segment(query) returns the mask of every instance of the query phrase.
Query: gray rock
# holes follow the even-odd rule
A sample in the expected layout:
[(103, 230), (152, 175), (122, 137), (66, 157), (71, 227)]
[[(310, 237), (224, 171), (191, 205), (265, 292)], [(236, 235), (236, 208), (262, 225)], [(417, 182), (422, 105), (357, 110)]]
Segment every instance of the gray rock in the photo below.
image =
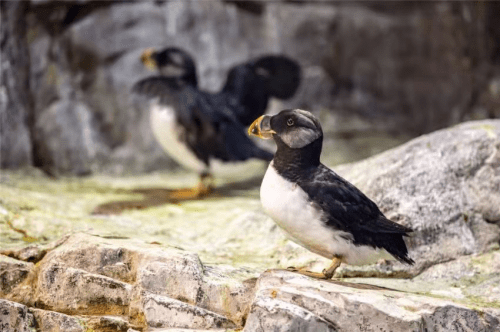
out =
[(176, 300), (167, 297), (151, 294), (143, 294), (143, 307), (145, 319), (148, 326), (160, 328), (169, 327), (190, 328), (199, 329), (222, 328), (234, 328), (236, 325), (225, 317), (201, 308)]
[(63, 266), (56, 263), (49, 264), (41, 266), (35, 292), (32, 296), (39, 306), (63, 313), (80, 314), (94, 314), (123, 315), (127, 313), (132, 286), (128, 284), (103, 276), (86, 272), (78, 269)]
[(27, 278), (29, 273), (33, 270), (35, 264), (21, 261), (2, 255), (0, 255), (0, 297), (5, 297), (12, 292), (13, 288), (14, 289)]
[(0, 4), (2, 15), (2, 23), (0, 27), (0, 38), (2, 45), (0, 52), (0, 168), (18, 168), (33, 164), (32, 152), (33, 146), (29, 123), (31, 119), (31, 105), (32, 99), (29, 86), (29, 53), (26, 41), (26, 26), (24, 22), (28, 3), (23, 1), (19, 2), (5, 1)]
[(496, 331), (500, 326), (498, 310), (493, 314), (436, 298), (409, 294), (384, 288), (370, 287), (365, 284), (344, 283), (333, 281), (317, 281), (285, 271), (269, 271), (261, 275), (257, 284), (257, 290), (244, 331), (287, 330), (280, 328), (281, 324), (289, 324), (294, 327), (294, 331), (424, 331)]
[[(500, 177), (498, 173), (500, 162), (500, 120), (491, 120), (466, 123), (417, 138), (401, 146), (358, 163), (334, 168), (341, 174), (351, 181), (377, 203), (390, 219), (413, 228), (415, 232), (407, 241), (410, 248), (410, 254), (416, 262), (415, 266), (409, 270), (411, 274), (417, 274), (427, 267), (466, 255), (484, 252), (498, 247), (500, 236), (500, 226), (497, 219), (500, 213)], [(341, 276), (356, 275), (356, 270), (344, 270)], [(386, 273), (395, 273), (391, 267)]]
[(62, 332), (85, 332), (86, 329), (82, 320), (78, 318), (52, 311), (48, 311), (40, 309), (30, 308), (29, 311), (33, 315), (35, 320), (38, 327), (41, 331)]
[(1, 299), (0, 298), (0, 327), (1, 331), (31, 332), (34, 331), (34, 324), (33, 315), (29, 312), (27, 307), (21, 304)]
[[(288, 1), (267, 2), (205, 1), (139, 1), (123, 2), (76, 0), (61, 1), (33, 0), (18, 2), (2, 2), (2, 12), (8, 13), (1, 30), (3, 40), (1, 69), (0, 104), (2, 168), (17, 168), (28, 165), (38, 166), (53, 174), (86, 174), (90, 172), (125, 173), (172, 169), (177, 166), (162, 150), (152, 136), (147, 124), (147, 113), (133, 99), (129, 89), (134, 82), (150, 74), (139, 61), (139, 55), (145, 47), (177, 46), (187, 50), (196, 58), (200, 87), (212, 91), (219, 90), (232, 66), (263, 54), (283, 53), (296, 59), (303, 67), (304, 81), (294, 99), (279, 104), (280, 108), (299, 107), (326, 114), (334, 112), (349, 119), (355, 114), (369, 124), (369, 131), (399, 132), (413, 136), (466, 120), (496, 116), (498, 107), (498, 66), (495, 45), (489, 41), (498, 39), (498, 20), (490, 18), (498, 11), (496, 3), (411, 3), (403, 5), (389, 4)], [(344, 158), (363, 158), (365, 154), (353, 155), (350, 145), (367, 136), (363, 128), (346, 129), (340, 121), (332, 126), (331, 138), (341, 134), (354, 138), (336, 142), (347, 146)], [(380, 140), (367, 145), (366, 151), (382, 145)]]

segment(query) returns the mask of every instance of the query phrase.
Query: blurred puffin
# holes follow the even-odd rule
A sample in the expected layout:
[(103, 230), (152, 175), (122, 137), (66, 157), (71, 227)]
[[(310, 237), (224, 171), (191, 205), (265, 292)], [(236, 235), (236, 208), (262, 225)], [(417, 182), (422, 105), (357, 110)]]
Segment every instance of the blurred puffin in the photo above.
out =
[(297, 243), (315, 253), (332, 260), (331, 265), (321, 273), (310, 272), (304, 269), (293, 269), (299, 273), (319, 278), (330, 279), (338, 266), (342, 263), (357, 265), (375, 263), (379, 258), (395, 259), (408, 264), (415, 264), (409, 256), (404, 239), (413, 230), (398, 224), (386, 218), (374, 202), (367, 197), (353, 185), (322, 164), (320, 160), (323, 137), (322, 129), (318, 120), (309, 112), (297, 109), (283, 111), (273, 116), (264, 115), (258, 118), (248, 129), (249, 134), (265, 139), (273, 138), (277, 146), (277, 150), (264, 177), (260, 190), (261, 202), (266, 213)]
[[(174, 193), (173, 197), (183, 198), (200, 197), (210, 192), (213, 187), (213, 178), (214, 164), (223, 174), (227, 170), (225, 166), (255, 158), (267, 161), (272, 159), (272, 153), (258, 147), (245, 133), (245, 128), (255, 117), (255, 108), (260, 116), (265, 110), (269, 96), (291, 97), (297, 88), (300, 70), (294, 66), (291, 74), (286, 72), (287, 66), (281, 62), (292, 63), (289, 59), (279, 56), (264, 57), (256, 61), (234, 67), (230, 72), (225, 85), (220, 93), (211, 93), (199, 90), (197, 86), (196, 70), (192, 58), (185, 52), (177, 48), (170, 48), (157, 53), (147, 49), (140, 58), (147, 66), (157, 68), (161, 75), (146, 78), (136, 83), (132, 89), (137, 93), (150, 97), (150, 120), (154, 136), (168, 154), (181, 165), (200, 174), (200, 184), (193, 190)], [(296, 80), (293, 84), (284, 85), (279, 89), (279, 83), (288, 79)]]
[[(244, 126), (250, 125), (254, 119), (265, 113), (269, 100), (273, 97), (284, 100), (291, 98), (295, 93), (300, 83), (301, 75), (300, 67), (297, 62), (285, 56), (279, 55), (268, 55), (234, 66), (229, 70), (226, 81), (222, 91), (218, 93), (218, 97), (224, 99), (224, 103), (231, 108), (231, 111)], [(192, 57), (184, 50), (174, 47), (170, 47), (159, 51), (149, 48), (142, 52), (141, 60), (147, 68), (158, 71), (163, 76), (174, 77), (183, 82), (197, 87), (196, 67)]]

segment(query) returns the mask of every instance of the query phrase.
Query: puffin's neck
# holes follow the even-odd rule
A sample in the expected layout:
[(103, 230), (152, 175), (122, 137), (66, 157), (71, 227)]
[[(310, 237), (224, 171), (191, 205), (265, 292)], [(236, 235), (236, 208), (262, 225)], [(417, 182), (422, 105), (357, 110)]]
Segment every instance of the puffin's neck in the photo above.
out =
[(312, 170), (320, 165), (320, 158), (322, 147), (322, 136), (303, 148), (294, 149), (287, 146), (279, 137), (275, 137), (277, 148), (273, 161), (273, 166), (279, 174), (291, 181), (295, 181), (308, 175)]

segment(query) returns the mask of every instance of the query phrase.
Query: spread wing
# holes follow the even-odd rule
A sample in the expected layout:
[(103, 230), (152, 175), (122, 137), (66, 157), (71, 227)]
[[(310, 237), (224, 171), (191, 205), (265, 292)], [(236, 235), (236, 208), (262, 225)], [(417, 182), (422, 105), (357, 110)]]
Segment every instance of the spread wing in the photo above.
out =
[(136, 83), (133, 88), (134, 92), (147, 96), (155, 100), (161, 106), (173, 108), (179, 125), (183, 128), (183, 139), (185, 143), (195, 154), (201, 160), (208, 164), (211, 158), (216, 158), (225, 161), (240, 161), (252, 158), (271, 160), (272, 154), (257, 147), (247, 136), (243, 127), (224, 103), (223, 99), (216, 95), (200, 91), (195, 87), (175, 78), (160, 76), (153, 76), (142, 80)]

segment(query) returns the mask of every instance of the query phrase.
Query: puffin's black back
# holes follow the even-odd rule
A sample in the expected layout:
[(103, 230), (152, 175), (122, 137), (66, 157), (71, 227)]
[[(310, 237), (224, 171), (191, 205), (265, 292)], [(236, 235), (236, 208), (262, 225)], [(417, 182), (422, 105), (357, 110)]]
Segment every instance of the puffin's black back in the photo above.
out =
[(184, 129), (183, 138), (186, 144), (198, 158), (208, 165), (210, 158), (216, 158), (225, 161), (242, 161), (252, 158), (256, 158), (268, 161), (272, 160), (273, 154), (260, 148), (246, 135), (245, 129), (232, 113), (220, 106), (220, 98), (216, 95), (203, 92), (179, 79), (160, 76), (153, 76), (137, 82), (133, 87), (133, 91), (139, 94), (158, 99), (159, 105), (174, 108), (178, 124)]
[(278, 147), (273, 160), (273, 166), (280, 175), (289, 181), (297, 184), (307, 195), (312, 204), (321, 209), (324, 213), (326, 224), (334, 229), (346, 232), (355, 245), (365, 245), (384, 249), (402, 262), (413, 264), (413, 260), (408, 257), (408, 252), (404, 239), (412, 229), (398, 224), (387, 219), (379, 209), (377, 205), (353, 185), (322, 164), (320, 158), (323, 136), (319, 122), (314, 121), (317, 126), (318, 138), (302, 148), (290, 148), (281, 138), (289, 129), (286, 124), (286, 119), (278, 118), (282, 114), (286, 117), (294, 111), (285, 111), (273, 117), (271, 121), (273, 128), (278, 133), (273, 136)]
[(221, 93), (226, 95), (234, 113), (242, 124), (246, 126), (250, 125), (255, 119), (265, 113), (270, 97), (275, 97), (281, 99), (287, 99), (293, 96), (297, 89), (300, 83), (300, 66), (294, 61), (284, 56), (276, 55), (262, 57), (234, 67), (229, 71), (226, 83)]

